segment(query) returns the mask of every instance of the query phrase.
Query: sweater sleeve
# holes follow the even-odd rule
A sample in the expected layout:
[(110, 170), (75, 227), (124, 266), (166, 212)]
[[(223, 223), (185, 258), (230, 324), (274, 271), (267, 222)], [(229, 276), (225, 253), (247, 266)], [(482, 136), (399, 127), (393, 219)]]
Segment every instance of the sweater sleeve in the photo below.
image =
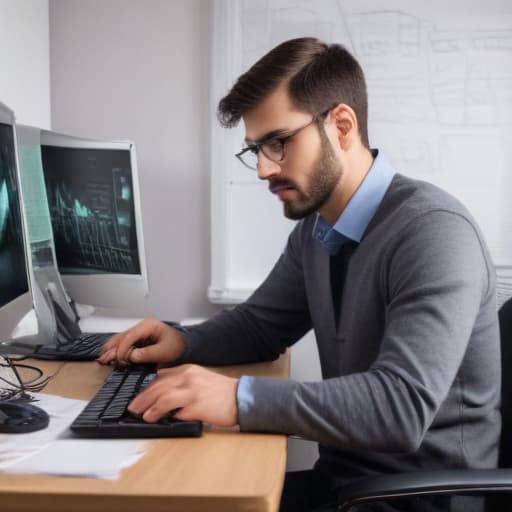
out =
[(385, 252), (382, 279), (388, 294), (385, 327), (378, 356), (368, 370), (316, 382), (303, 382), (265, 378), (250, 378), (245, 384), (252, 396), (239, 415), (241, 431), (269, 431), (290, 434), (341, 448), (355, 448), (380, 451), (409, 452), (417, 449), (451, 388), (466, 351), (473, 330), (487, 327), (475, 324), (482, 303), (494, 300), (492, 278), (489, 274), (486, 255), (473, 225), (465, 217), (445, 211), (432, 211), (414, 220), (390, 242)]
[(311, 321), (307, 305), (303, 274), (300, 259), (300, 239), (302, 228), (300, 221), (289, 237), (285, 250), (266, 279), (247, 301), (231, 309), (225, 310), (203, 323), (185, 330), (186, 346), (184, 354), (177, 363), (188, 362), (215, 365), (222, 365), (262, 361), (275, 359), (291, 345), (305, 334), (311, 327)]

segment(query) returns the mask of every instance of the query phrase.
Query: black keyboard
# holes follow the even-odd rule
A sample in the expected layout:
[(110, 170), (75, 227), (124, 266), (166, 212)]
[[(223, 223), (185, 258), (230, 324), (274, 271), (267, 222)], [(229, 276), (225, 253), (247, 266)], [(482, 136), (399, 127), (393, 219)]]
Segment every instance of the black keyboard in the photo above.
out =
[(100, 389), (70, 426), (72, 432), (81, 437), (102, 438), (142, 438), (165, 437), (199, 437), (202, 433), (202, 423), (198, 421), (182, 421), (169, 416), (156, 423), (147, 423), (128, 412), (127, 407), (135, 395), (143, 389), (156, 375), (155, 365), (135, 365), (122, 369), (115, 369), (105, 380)]
[(94, 360), (100, 355), (101, 347), (114, 333), (81, 333), (78, 337), (69, 339), (60, 339), (54, 344), (42, 345), (38, 347), (31, 356), (37, 359), (52, 360)]

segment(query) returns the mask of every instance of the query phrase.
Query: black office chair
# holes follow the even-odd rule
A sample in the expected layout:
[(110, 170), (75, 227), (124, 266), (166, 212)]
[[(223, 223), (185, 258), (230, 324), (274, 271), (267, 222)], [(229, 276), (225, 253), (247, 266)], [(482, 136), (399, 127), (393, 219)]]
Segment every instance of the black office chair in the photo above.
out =
[(348, 511), (353, 505), (356, 511), (358, 505), (407, 498), (442, 495), (487, 495), (486, 511), (512, 512), (512, 297), (499, 309), (502, 357), (502, 431), (500, 447), (499, 469), (467, 470), (454, 470), (424, 471), (411, 473), (384, 475), (365, 478), (344, 487), (338, 499), (338, 512)]

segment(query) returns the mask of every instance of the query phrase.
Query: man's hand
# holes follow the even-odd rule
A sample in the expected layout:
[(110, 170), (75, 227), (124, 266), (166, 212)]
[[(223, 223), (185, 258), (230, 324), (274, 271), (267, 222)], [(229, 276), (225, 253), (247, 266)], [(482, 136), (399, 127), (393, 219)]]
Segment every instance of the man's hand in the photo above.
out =
[(105, 343), (97, 360), (100, 364), (108, 364), (113, 363), (125, 365), (129, 362), (138, 363), (168, 363), (177, 359), (184, 353), (185, 343), (182, 333), (166, 324), (154, 318), (146, 318), (126, 331), (116, 334)]
[(155, 422), (165, 414), (172, 410), (179, 409), (175, 417), (182, 420), (198, 420), (222, 427), (236, 426), (238, 419), (236, 398), (238, 379), (224, 376), (196, 365), (184, 365), (178, 367), (159, 370), (157, 376), (131, 403), (128, 408), (133, 414), (142, 415), (144, 421)]

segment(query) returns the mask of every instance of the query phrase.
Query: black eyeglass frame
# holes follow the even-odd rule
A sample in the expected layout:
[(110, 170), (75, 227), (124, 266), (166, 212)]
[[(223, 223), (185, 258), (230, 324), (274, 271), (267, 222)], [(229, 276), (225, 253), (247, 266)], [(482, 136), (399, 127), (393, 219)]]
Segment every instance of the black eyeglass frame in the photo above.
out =
[[(312, 117), (312, 118), (308, 123), (293, 130), (284, 135), (270, 135), (258, 141), (252, 142), (239, 152), (235, 154), (239, 161), (246, 167), (252, 170), (257, 170), (257, 166), (254, 167), (243, 160), (243, 155), (249, 151), (250, 151), (257, 157), (258, 153), (261, 151), (266, 158), (271, 161), (278, 164), (282, 163), (286, 156), (286, 146), (290, 139), (309, 126), (326, 116), (331, 109), (325, 111)], [(275, 141), (281, 144), (281, 158), (277, 160), (275, 158), (268, 156), (263, 147), (263, 146), (271, 141)]]

